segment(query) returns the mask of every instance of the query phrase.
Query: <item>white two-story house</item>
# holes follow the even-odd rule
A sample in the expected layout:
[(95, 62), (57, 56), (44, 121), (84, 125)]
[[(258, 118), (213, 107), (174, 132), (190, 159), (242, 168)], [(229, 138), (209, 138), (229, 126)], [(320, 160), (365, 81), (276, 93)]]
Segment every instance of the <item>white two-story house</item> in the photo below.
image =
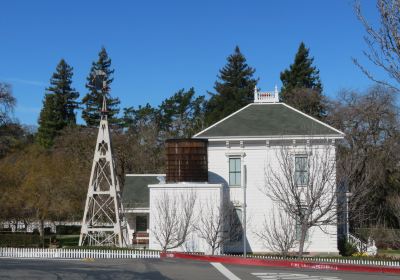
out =
[[(207, 140), (208, 182), (199, 183), (183, 182), (176, 184), (149, 184), (150, 192), (149, 216), (150, 220), (150, 248), (161, 249), (155, 238), (156, 232), (151, 230), (157, 221), (152, 218), (160, 214), (154, 202), (162, 197), (162, 193), (168, 192), (172, 195), (189, 189), (200, 193), (197, 203), (201, 205), (202, 201), (208, 192), (218, 200), (213, 203), (218, 204), (227, 199), (235, 209), (246, 234), (245, 242), (239, 238), (245, 238), (243, 234), (238, 238), (221, 246), (220, 251), (229, 252), (241, 252), (245, 245), (248, 252), (266, 252), (271, 251), (259, 235), (283, 207), (279, 202), (273, 200), (268, 192), (272, 191), (269, 185), (280, 183), (284, 186), (283, 180), (294, 182), (304, 189), (308, 180), (318, 180), (322, 177), (330, 187), (321, 194), (321, 205), (329, 202), (331, 197), (336, 197), (336, 141), (345, 137), (342, 132), (279, 101), (278, 90), (270, 92), (255, 92), (253, 102), (195, 135), (193, 138)], [(333, 215), (326, 223), (322, 222), (308, 230), (304, 249), (305, 252), (316, 252), (337, 253), (337, 225), (335, 217), (336, 203), (332, 203), (326, 216)], [(200, 238), (194, 233), (189, 236), (190, 251), (207, 251), (205, 242), (195, 241)], [(315, 155), (328, 160), (331, 171), (327, 172), (322, 170), (323, 164), (315, 161)], [(282, 157), (285, 153), (290, 156), (291, 163), (285, 166)], [(196, 206), (194, 217), (198, 219), (201, 214), (201, 206)], [(189, 246), (180, 246), (177, 250), (185, 251)], [(303, 190), (305, 203), (307, 199), (307, 192)], [(286, 178), (287, 174), (294, 178)], [(320, 213), (312, 213), (315, 217)]]

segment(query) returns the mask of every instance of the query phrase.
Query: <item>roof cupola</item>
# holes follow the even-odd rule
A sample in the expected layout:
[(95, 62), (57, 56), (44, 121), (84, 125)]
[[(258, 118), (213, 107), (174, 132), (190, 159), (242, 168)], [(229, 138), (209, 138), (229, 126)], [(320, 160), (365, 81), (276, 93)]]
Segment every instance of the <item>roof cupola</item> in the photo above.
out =
[(255, 86), (254, 91), (254, 103), (278, 103), (279, 101), (279, 94), (277, 86), (276, 85), (274, 91), (268, 91), (264, 92), (258, 91), (257, 86)]

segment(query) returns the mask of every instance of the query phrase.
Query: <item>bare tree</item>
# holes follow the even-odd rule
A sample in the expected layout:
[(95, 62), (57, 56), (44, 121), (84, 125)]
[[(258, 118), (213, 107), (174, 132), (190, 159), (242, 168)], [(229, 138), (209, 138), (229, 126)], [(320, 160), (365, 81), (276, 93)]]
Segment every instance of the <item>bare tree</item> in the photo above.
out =
[(275, 207), (272, 212), (272, 215), (268, 220), (266, 216), (261, 227), (255, 233), (263, 242), (266, 247), (270, 250), (274, 252), (280, 252), (281, 255), (286, 256), (288, 255), (289, 251), (297, 246), (296, 225), (295, 220), (283, 210), (279, 210), (276, 214)]
[(194, 217), (194, 208), (197, 199), (195, 192), (183, 193), (176, 195), (164, 191), (160, 197), (156, 200), (155, 205), (156, 212), (154, 216), (154, 222), (151, 229), (157, 242), (164, 252), (168, 250), (176, 248), (184, 244), (189, 234), (193, 231)]
[(225, 223), (224, 215), (224, 211), (223, 207), (220, 202), (212, 197), (210, 197), (200, 203), (200, 210), (199, 217), (195, 225), (195, 229), (198, 234), (200, 238), (204, 239), (211, 249), (211, 254), (214, 255), (216, 250), (220, 248), (223, 243), (225, 239), (224, 228), (224, 221)]
[(273, 166), (269, 165), (266, 169), (265, 184), (263, 190), (266, 196), (279, 205), (286, 214), (296, 221), (297, 229), (299, 232), (299, 248), (298, 255), (302, 257), (307, 233), (313, 227), (319, 227), (331, 224), (336, 222), (336, 188), (334, 147), (327, 141), (316, 146), (312, 145), (305, 145), (300, 152), (299, 147), (295, 147), (284, 145), (276, 149), (276, 155)]
[(392, 210), (397, 219), (399, 224), (400, 224), (400, 194), (399, 194), (392, 196), (388, 198), (388, 202), (389, 206)]
[[(355, 6), (355, 11), (356, 15), (364, 27), (367, 34), (364, 37), (368, 49), (362, 53), (375, 65), (382, 69), (393, 79), (398, 83), (400, 82), (400, 0), (378, 0), (376, 5), (379, 12), (380, 22), (380, 27), (373, 27), (367, 20), (362, 13), (360, 2), (356, 1)], [(353, 58), (353, 62), (372, 80), (379, 83), (393, 88), (399, 90), (397, 85), (390, 84), (384, 81), (376, 79), (373, 74), (362, 65), (357, 59)]]
[(235, 209), (228, 201), (222, 202), (212, 197), (208, 197), (208, 198), (199, 203), (200, 210), (199, 215), (194, 227), (199, 237), (203, 239), (211, 249), (211, 253), (212, 255), (228, 241), (236, 241), (242, 234), (242, 225), (236, 214)]
[(9, 113), (13, 111), (14, 108), (16, 103), (16, 99), (15, 98), (12, 94), (10, 85), (4, 83), (0, 83), (0, 125), (4, 125), (8, 122), (10, 118)]
[(399, 169), (399, 142), (398, 111), (392, 90), (379, 85), (373, 87), (362, 93), (351, 91), (344, 91), (340, 93), (338, 98), (329, 111), (328, 122), (345, 133), (345, 138), (338, 146), (337, 168), (338, 182), (343, 189), (352, 193), (349, 205), (351, 227), (368, 227), (378, 225), (392, 225), (396, 224), (390, 213), (389, 204), (385, 202), (387, 196), (392, 196), (397, 193), (396, 183)]

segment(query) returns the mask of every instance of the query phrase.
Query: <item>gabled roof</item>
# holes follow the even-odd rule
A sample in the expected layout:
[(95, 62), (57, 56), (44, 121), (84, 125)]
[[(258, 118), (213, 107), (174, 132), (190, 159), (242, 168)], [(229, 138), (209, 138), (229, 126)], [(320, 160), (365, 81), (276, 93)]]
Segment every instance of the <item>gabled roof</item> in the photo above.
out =
[(194, 138), (204, 138), (208, 139), (219, 138), (265, 138), (286, 137), (284, 138), (297, 137), (316, 136), (342, 138), (344, 137), (344, 133), (284, 103), (253, 103), (244, 107), (218, 122), (195, 135)]
[(165, 181), (165, 174), (126, 174), (124, 186), (122, 194), (122, 203), (125, 209), (132, 208), (149, 208), (149, 191), (148, 184), (158, 184)]

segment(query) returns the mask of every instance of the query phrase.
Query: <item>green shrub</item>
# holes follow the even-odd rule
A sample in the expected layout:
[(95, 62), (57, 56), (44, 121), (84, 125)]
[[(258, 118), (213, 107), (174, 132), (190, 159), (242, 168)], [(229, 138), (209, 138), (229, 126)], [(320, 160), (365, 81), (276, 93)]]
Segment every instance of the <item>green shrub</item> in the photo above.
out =
[(56, 228), (56, 233), (59, 235), (78, 235), (80, 234), (81, 226), (75, 225), (57, 225)]
[(78, 246), (79, 242), (79, 235), (65, 235), (63, 236), (58, 236), (57, 241), (58, 239), (59, 244), (61, 247)]
[(356, 245), (346, 240), (348, 239), (344, 238), (340, 238), (338, 243), (338, 247), (340, 255), (345, 256), (351, 256), (356, 253), (358, 252)]
[(1, 234), (0, 237), (0, 247), (38, 247), (40, 243), (40, 237), (41, 236), (27, 233), (20, 234), (18, 233), (10, 233), (8, 234)]

